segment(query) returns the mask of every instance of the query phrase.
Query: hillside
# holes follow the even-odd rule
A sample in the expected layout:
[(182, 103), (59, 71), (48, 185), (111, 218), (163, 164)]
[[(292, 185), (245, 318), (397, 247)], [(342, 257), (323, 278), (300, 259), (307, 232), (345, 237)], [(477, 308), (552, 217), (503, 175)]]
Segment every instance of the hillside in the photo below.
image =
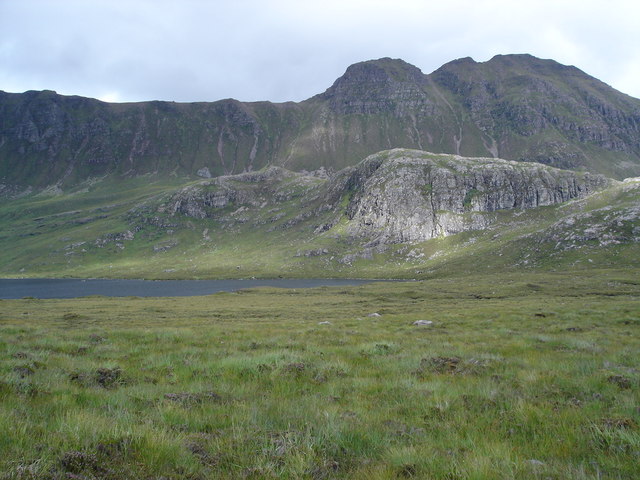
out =
[(555, 169), (544, 165), (487, 158), (470, 158), (395, 148), (371, 156), (330, 176), (323, 171), (302, 173), (272, 166), (255, 172), (205, 179), (140, 177), (119, 181), (109, 178), (88, 182), (59, 195), (31, 195), (0, 205), (0, 276), (47, 276), (179, 278), (266, 277), (398, 277), (411, 278), (469, 272), (498, 272), (524, 268), (547, 270), (603, 266), (638, 268), (640, 237), (640, 181), (619, 182), (602, 176)]
[(599, 173), (618, 179), (640, 175), (640, 101), (619, 92), (577, 69), (527, 55), (504, 55), (480, 64), (468, 58), (454, 61), (427, 75), (406, 62), (386, 58), (354, 64), (324, 92), (300, 103), (242, 102), (230, 99), (209, 103), (184, 104), (158, 101), (115, 105), (87, 98), (62, 96), (50, 91), (16, 94), (0, 92), (0, 195), (10, 197), (47, 187), (66, 191), (90, 179), (107, 175), (130, 178), (149, 174), (212, 177), (259, 170), (272, 164), (296, 171), (324, 169), (330, 173), (355, 164), (372, 153), (393, 148), (409, 148), (468, 156), (537, 162), (563, 168)]
[[(0, 480), (35, 479), (374, 479), (637, 479), (640, 438), (638, 351), (640, 344), (640, 101), (621, 94), (577, 69), (523, 55), (509, 55), (481, 63), (461, 58), (428, 75), (401, 60), (383, 59), (353, 65), (323, 93), (300, 103), (241, 102), (112, 104), (50, 92), (0, 93), (0, 278), (283, 279), (295, 288), (250, 288), (252, 282), (233, 282), (242, 289), (200, 296), (190, 281), (177, 293), (173, 281), (144, 299), (126, 285), (125, 298), (69, 292), (74, 298), (0, 298)], [(361, 285), (307, 288), (303, 278), (361, 278)], [(54, 282), (67, 293), (68, 282)]]

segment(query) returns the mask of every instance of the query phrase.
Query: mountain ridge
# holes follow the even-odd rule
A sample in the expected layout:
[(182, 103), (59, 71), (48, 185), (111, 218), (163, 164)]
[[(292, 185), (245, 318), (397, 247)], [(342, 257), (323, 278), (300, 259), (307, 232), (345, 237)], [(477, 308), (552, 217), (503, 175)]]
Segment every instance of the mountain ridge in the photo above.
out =
[(6, 193), (51, 187), (68, 188), (91, 177), (106, 175), (133, 176), (151, 173), (193, 175), (205, 169), (213, 176), (256, 170), (266, 165), (281, 165), (294, 170), (340, 170), (373, 153), (390, 148), (409, 148), (470, 156), (491, 156), (601, 173), (619, 179), (640, 174), (640, 101), (617, 91), (574, 67), (521, 54), (497, 56), (486, 62), (476, 62), (469, 58), (453, 60), (428, 75), (403, 60), (386, 58), (353, 64), (324, 92), (299, 103), (243, 102), (231, 98), (214, 102), (179, 103), (158, 101), (114, 104), (76, 96), (62, 96), (49, 91), (18, 94), (0, 93), (0, 183)]

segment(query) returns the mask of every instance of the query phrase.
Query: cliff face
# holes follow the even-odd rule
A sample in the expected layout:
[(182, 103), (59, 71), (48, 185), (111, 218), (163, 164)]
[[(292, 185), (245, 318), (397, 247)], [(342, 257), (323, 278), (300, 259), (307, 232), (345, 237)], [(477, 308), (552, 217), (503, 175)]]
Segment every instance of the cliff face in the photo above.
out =
[(0, 214), (4, 232), (0, 241), (0, 269), (7, 275), (51, 276), (56, 275), (95, 276), (124, 275), (187, 278), (199, 273), (207, 277), (293, 274), (305, 276), (338, 274), (356, 276), (363, 265), (372, 278), (406, 268), (410, 278), (437, 267), (446, 273), (447, 265), (506, 268), (534, 264), (554, 267), (560, 259), (565, 265), (608, 257), (618, 266), (640, 258), (637, 254), (640, 236), (638, 179), (620, 182), (600, 176), (555, 169), (546, 165), (485, 158), (471, 158), (404, 149), (395, 149), (374, 154), (356, 165), (328, 175), (326, 171), (296, 172), (274, 166), (251, 172), (197, 180), (151, 176), (114, 182), (110, 177), (49, 199), (35, 194), (13, 202), (4, 202)]
[(11, 192), (54, 185), (65, 189), (89, 178), (109, 174), (133, 176), (147, 173), (196, 175), (199, 171), (218, 176), (257, 170), (267, 165), (280, 165), (292, 170), (314, 170), (320, 167), (335, 171), (355, 164), (368, 155), (386, 149), (401, 147), (462, 155), (538, 162), (563, 168), (584, 169), (618, 178), (640, 174), (640, 100), (629, 97), (576, 69), (526, 55), (506, 55), (479, 64), (471, 59), (456, 60), (427, 75), (408, 63), (387, 58), (354, 64), (325, 92), (301, 103), (272, 104), (268, 102), (246, 103), (230, 100), (208, 103), (178, 104), (170, 102), (147, 102), (131, 104), (109, 104), (86, 98), (61, 96), (49, 91), (18, 94), (0, 93), (0, 191)]
[(0, 93), (0, 184), (42, 186), (54, 184), (70, 186), (91, 177), (113, 174), (135, 176), (149, 173), (172, 174), (194, 174), (206, 167), (213, 176), (250, 171), (276, 161), (280, 156), (280, 145), (289, 143), (295, 134), (299, 109), (295, 104), (277, 105), (267, 103), (245, 104), (231, 99), (212, 103), (179, 104), (168, 102), (150, 102), (131, 104), (110, 104), (91, 99), (62, 96), (46, 91), (21, 94)]
[[(259, 172), (215, 178), (181, 189), (159, 208), (159, 212), (175, 217), (183, 216), (200, 219), (216, 219), (225, 223), (235, 222), (241, 213), (248, 216), (265, 209), (274, 213), (263, 218), (262, 223), (272, 223), (274, 229), (284, 229), (299, 225), (310, 219), (325, 219), (325, 223), (312, 226), (316, 234), (335, 231), (334, 227), (343, 222), (344, 229), (340, 235), (372, 245), (424, 241), (432, 238), (485, 228), (495, 221), (497, 210), (527, 209), (556, 204), (583, 197), (610, 184), (611, 180), (599, 175), (583, 174), (551, 168), (545, 165), (483, 158), (470, 158), (402, 149), (396, 149), (372, 155), (354, 167), (349, 167), (328, 178), (296, 173), (274, 167)], [(285, 204), (294, 202), (296, 215), (279, 222), (285, 216), (279, 214)]]
[(434, 82), (452, 94), (468, 114), (471, 121), (493, 145), (495, 156), (522, 161), (535, 161), (563, 168), (575, 168), (581, 166), (603, 171), (603, 165), (598, 169), (596, 159), (598, 150), (608, 155), (636, 157), (640, 154), (640, 101), (619, 92), (572, 66), (566, 66), (550, 60), (543, 60), (527, 55), (499, 55), (484, 63), (477, 63), (470, 59), (464, 59), (446, 64), (431, 75)]
[(467, 158), (398, 149), (371, 156), (352, 171), (343, 173), (348, 177), (347, 184), (353, 184), (352, 195), (346, 211), (348, 219), (348, 231), (353, 235), (370, 239), (377, 243), (397, 243), (421, 241), (485, 227), (494, 221), (495, 217), (492, 213), (498, 210), (534, 208), (563, 202), (585, 196), (608, 185), (609, 180), (599, 175), (581, 174), (549, 168), (544, 165), (482, 158)]

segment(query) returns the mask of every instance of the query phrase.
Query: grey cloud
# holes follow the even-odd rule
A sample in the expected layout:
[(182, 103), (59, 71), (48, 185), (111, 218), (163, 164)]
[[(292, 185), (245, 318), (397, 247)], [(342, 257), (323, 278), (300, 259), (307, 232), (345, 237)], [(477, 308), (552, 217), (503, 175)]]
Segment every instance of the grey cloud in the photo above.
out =
[(208, 101), (231, 97), (243, 100), (299, 101), (325, 90), (353, 62), (386, 56), (402, 58), (429, 73), (447, 61), (468, 55), (481, 62), (499, 53), (528, 53), (574, 65), (633, 96), (640, 97), (640, 84), (631, 80), (638, 71), (640, 46), (636, 26), (640, 11), (633, 0), (611, 0), (603, 11), (601, 1), (541, 1), (524, 3), (504, 0), (434, 2), (414, 0), (383, 1), (367, 0), (308, 2), (288, 0), (250, 0), (224, 1), (110, 0), (26, 0), (0, 2), (0, 90), (54, 89), (62, 93), (98, 97), (108, 91), (124, 102), (154, 99), (182, 101)]

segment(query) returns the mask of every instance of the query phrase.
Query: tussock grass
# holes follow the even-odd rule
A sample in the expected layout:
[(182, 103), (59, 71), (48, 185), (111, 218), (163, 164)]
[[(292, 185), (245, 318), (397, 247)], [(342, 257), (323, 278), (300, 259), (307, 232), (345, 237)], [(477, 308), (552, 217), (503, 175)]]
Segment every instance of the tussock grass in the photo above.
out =
[[(633, 271), (602, 271), (589, 277), (566, 274), (518, 274), (291, 291), (267, 288), (193, 298), (85, 298), (70, 300), (4, 300), (0, 310), (0, 479), (133, 478), (375, 478), (479, 479), (483, 478), (636, 479), (640, 445), (640, 383), (639, 364), (640, 290)], [(417, 318), (435, 322), (429, 326), (412, 326)]]

